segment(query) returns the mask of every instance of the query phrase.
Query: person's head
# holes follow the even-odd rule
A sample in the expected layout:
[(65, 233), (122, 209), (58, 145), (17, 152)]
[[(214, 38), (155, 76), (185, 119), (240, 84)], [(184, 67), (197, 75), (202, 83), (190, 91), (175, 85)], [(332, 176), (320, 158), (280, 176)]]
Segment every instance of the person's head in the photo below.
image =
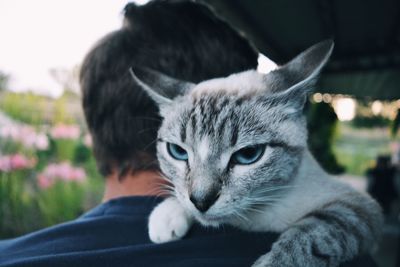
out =
[(377, 157), (376, 168), (385, 169), (389, 167), (391, 162), (390, 161), (390, 156), (386, 155), (380, 155)]
[(223, 21), (216, 17), (206, 6), (186, 1), (153, 1), (143, 6), (128, 4), (124, 10), (124, 26), (119, 30), (111, 33), (98, 42), (85, 58), (81, 69), (80, 80), (83, 97), (83, 106), (87, 124), (93, 138), (94, 153), (100, 171), (105, 177), (117, 172), (121, 175), (133, 171), (158, 170), (155, 146), (160, 120), (157, 107), (147, 95), (135, 85), (129, 73), (129, 68), (134, 65), (150, 68), (182, 80), (197, 82), (217, 77), (223, 77), (233, 73), (256, 68), (258, 54), (248, 41)]

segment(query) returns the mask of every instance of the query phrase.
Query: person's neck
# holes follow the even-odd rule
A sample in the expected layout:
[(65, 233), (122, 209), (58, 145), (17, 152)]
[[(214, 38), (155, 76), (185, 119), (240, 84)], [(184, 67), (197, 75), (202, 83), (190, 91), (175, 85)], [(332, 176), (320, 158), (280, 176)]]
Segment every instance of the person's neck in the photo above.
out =
[(113, 199), (121, 197), (130, 196), (151, 196), (160, 195), (160, 185), (165, 184), (165, 180), (163, 180), (157, 172), (153, 171), (141, 171), (133, 174), (128, 174), (121, 178), (116, 174), (109, 175), (106, 179), (105, 186), (105, 190), (103, 198), (103, 202)]

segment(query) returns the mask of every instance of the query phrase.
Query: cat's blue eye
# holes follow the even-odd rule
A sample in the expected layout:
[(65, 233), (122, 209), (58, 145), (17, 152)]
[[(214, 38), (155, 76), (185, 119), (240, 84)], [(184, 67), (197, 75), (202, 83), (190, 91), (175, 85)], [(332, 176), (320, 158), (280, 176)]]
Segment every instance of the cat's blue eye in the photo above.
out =
[(188, 159), (188, 154), (186, 150), (179, 146), (175, 144), (171, 143), (167, 143), (167, 150), (168, 152), (174, 159), (183, 161), (187, 161)]
[(254, 145), (256, 146), (251, 146), (245, 147), (239, 150), (232, 154), (231, 161), (233, 164), (248, 165), (257, 162), (262, 156), (265, 150), (265, 145)]

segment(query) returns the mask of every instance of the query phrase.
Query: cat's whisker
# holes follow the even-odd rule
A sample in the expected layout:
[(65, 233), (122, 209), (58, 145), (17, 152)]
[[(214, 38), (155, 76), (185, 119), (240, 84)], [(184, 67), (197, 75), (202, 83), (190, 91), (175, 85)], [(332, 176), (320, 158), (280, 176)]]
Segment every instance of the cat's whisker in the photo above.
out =
[(159, 129), (156, 127), (153, 127), (149, 128), (143, 129), (137, 132), (137, 134), (141, 134), (148, 131), (155, 131), (155, 132)]
[(170, 189), (168, 190), (174, 191), (175, 189), (175, 187), (174, 186), (162, 183), (155, 183), (153, 184), (161, 188)]
[(265, 210), (261, 209), (258, 209), (253, 207), (247, 206), (249, 207), (241, 207), (242, 210), (247, 211), (261, 213), (265, 213)]
[(147, 120), (152, 121), (160, 122), (163, 120), (156, 118), (152, 117), (140, 116), (136, 116), (135, 119)]
[(159, 171), (157, 172), (160, 177), (161, 178), (172, 184), (172, 179), (163, 174), (163, 173)]
[(264, 193), (278, 191), (282, 190), (295, 188), (299, 186), (288, 185), (286, 186), (269, 187), (265, 188), (258, 188), (252, 193)]
[(162, 185), (158, 185), (160, 186), (155, 186), (155, 187), (148, 191), (148, 193), (152, 193), (160, 191), (170, 192), (174, 192), (174, 190), (170, 190), (172, 189), (162, 187)]
[(234, 212), (233, 210), (233, 215), (237, 217), (239, 219), (245, 222), (249, 222), (249, 218), (248, 218), (244, 215), (236, 210)]
[(151, 148), (149, 147), (158, 141), (158, 138), (155, 138), (155, 139), (146, 145), (143, 149), (143, 151), (147, 151), (148, 148)]
[(159, 186), (173, 189), (175, 188), (171, 183), (167, 183), (160, 181), (159, 182), (155, 182), (152, 184)]
[(277, 195), (250, 195), (252, 196), (248, 196), (247, 198), (252, 199), (279, 199), (283, 196)]
[[(156, 159), (154, 160), (153, 160), (147, 163), (147, 164), (142, 167), (144, 169), (148, 168), (153, 165), (158, 164), (158, 160)], [(147, 145), (146, 148), (144, 150), (148, 149), (147, 148)]]
[(164, 193), (168, 195), (175, 195), (175, 192), (170, 190), (158, 189), (155, 190), (151, 193), (155, 194), (153, 193), (160, 193), (158, 192)]
[(246, 199), (245, 198), (244, 202), (256, 204), (258, 203), (261, 204), (275, 202), (281, 200), (281, 197), (250, 197)]

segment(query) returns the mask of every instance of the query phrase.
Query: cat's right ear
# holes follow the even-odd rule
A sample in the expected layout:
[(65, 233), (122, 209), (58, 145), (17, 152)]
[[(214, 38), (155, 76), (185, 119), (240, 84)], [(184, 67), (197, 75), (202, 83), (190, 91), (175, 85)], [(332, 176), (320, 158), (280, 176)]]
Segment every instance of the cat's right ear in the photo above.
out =
[(316, 82), (317, 77), (331, 55), (334, 45), (333, 40), (326, 40), (311, 47), (283, 66), (265, 75), (264, 80), (266, 86), (273, 94), (273, 98), (275, 103), (283, 107), (285, 112), (289, 114), (298, 113), (302, 111), (308, 95), (312, 90)]
[(183, 95), (196, 85), (192, 83), (178, 80), (168, 76), (161, 73), (147, 68), (139, 67), (135, 66), (130, 68), (129, 71), (133, 79), (134, 83), (147, 93), (160, 107), (168, 105), (172, 103), (172, 99), (180, 95)]

